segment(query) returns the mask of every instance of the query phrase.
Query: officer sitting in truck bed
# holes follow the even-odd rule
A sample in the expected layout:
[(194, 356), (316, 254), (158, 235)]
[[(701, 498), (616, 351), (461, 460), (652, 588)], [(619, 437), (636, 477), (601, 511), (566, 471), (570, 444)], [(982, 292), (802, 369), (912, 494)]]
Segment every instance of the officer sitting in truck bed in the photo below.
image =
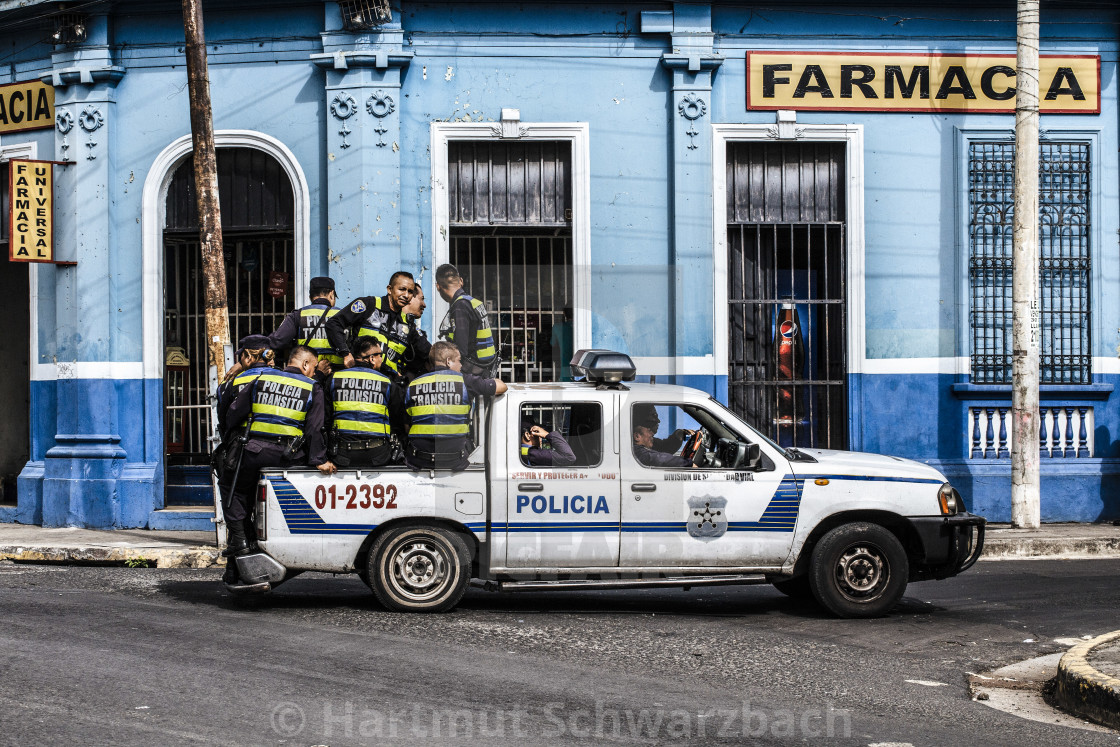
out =
[(434, 344), (429, 355), (431, 371), (415, 378), (408, 386), (405, 405), (408, 424), (408, 441), (405, 451), (405, 463), (415, 470), (428, 469), (450, 469), (456, 471), (464, 469), (469, 465), (468, 455), (473, 448), (470, 439), (471, 403), (472, 397), (501, 395), (508, 390), (506, 384), (498, 379), (485, 379), (461, 372), (462, 364), (459, 349), (450, 342), (442, 341)]
[(400, 389), (385, 375), (379, 371), (383, 355), (382, 344), (371, 337), (363, 337), (356, 341), (351, 349), (356, 363), (354, 367), (336, 371), (324, 387), (329, 401), (332, 421), (329, 427), (328, 451), (332, 461), (340, 468), (369, 469), (379, 467), (389, 462), (391, 456), (390, 431), (399, 432), (401, 404)]

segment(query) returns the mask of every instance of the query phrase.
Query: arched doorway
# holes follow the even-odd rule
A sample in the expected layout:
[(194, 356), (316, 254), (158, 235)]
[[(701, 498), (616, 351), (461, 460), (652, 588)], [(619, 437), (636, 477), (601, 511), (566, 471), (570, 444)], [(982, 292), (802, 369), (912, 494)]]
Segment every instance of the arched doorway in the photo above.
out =
[[(212, 424), (208, 393), (202, 275), (192, 157), (188, 157), (179, 164), (167, 187), (163, 236), (164, 282), (164, 414), (165, 506), (211, 503), (208, 438)], [(266, 152), (248, 147), (219, 147), (217, 161), (231, 339), (235, 342), (247, 334), (271, 332), (295, 303), (294, 282), (296, 274), (295, 219), (292, 183), (279, 162)]]

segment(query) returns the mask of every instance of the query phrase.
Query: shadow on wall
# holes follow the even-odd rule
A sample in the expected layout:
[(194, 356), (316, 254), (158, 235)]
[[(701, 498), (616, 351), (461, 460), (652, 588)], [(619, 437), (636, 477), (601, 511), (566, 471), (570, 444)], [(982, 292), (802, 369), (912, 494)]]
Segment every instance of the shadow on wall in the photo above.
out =
[(1103, 474), (1101, 481), (1102, 510), (1096, 521), (1120, 521), (1120, 474)]

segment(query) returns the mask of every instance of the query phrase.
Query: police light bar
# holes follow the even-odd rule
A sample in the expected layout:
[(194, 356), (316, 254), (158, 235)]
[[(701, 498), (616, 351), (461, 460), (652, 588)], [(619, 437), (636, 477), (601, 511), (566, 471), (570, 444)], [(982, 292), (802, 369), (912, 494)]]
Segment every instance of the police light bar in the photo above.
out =
[(616, 384), (621, 382), (634, 380), (636, 375), (636, 367), (629, 356), (615, 351), (594, 349), (590, 350), (580, 350), (575, 353), (570, 363), (571, 369), (575, 375), (585, 377), (588, 382), (598, 384)]

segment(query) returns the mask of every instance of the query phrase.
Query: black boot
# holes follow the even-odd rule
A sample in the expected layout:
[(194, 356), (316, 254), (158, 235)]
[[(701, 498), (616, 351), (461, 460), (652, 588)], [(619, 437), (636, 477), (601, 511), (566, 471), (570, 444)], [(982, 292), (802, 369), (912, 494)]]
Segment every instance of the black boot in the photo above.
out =
[(243, 522), (239, 520), (232, 520), (227, 522), (227, 547), (222, 553), (222, 557), (232, 558), (249, 554), (250, 552)]
[(228, 585), (235, 585), (239, 582), (239, 577), (235, 558), (229, 557), (227, 560), (227, 564), (225, 572), (222, 578), (223, 582)]

